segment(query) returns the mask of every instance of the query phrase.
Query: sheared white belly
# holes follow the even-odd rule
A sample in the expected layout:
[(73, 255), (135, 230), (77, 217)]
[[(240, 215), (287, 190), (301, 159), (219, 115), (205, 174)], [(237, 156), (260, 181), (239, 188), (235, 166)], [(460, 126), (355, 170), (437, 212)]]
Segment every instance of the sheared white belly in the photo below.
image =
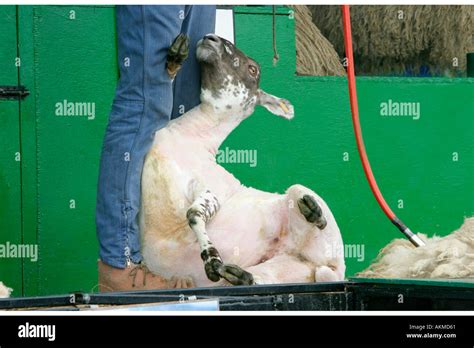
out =
[[(142, 183), (141, 229), (142, 237), (142, 253), (147, 266), (154, 272), (166, 277), (192, 275), (197, 286), (216, 285), (206, 278), (196, 237), (189, 226), (186, 217), (187, 210), (195, 198), (193, 194), (196, 185), (202, 185), (204, 189), (209, 189), (218, 197), (221, 207), (218, 213), (206, 226), (209, 237), (225, 262), (247, 267), (260, 263), (275, 253), (280, 244), (280, 238), (285, 229), (281, 222), (285, 209), (284, 196), (264, 192), (242, 186), (235, 177), (204, 154), (201, 158), (198, 151), (191, 155), (181, 152), (183, 143), (179, 147), (171, 142), (157, 142), (153, 147), (146, 159), (143, 172)], [(161, 138), (167, 141), (167, 133)], [(186, 150), (193, 147), (185, 147)]]

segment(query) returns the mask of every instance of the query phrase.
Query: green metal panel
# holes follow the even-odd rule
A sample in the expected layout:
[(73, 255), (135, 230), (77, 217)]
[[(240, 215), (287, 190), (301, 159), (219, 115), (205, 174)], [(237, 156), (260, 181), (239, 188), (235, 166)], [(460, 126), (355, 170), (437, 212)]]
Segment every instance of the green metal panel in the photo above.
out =
[[(37, 206), (37, 177), (36, 154), (36, 111), (35, 107), (36, 93), (34, 74), (33, 24), (33, 7), (29, 6), (17, 6), (18, 16), (18, 49), (21, 62), (19, 80), (21, 84), (29, 88), (31, 91), (30, 95), (20, 103), (20, 118), (22, 157), (21, 168), (22, 174), (21, 183), (22, 205), (22, 229), (23, 243), (30, 245), (38, 245), (37, 232), (38, 221)], [(39, 281), (38, 272), (38, 262), (32, 262), (28, 259), (23, 259), (23, 295), (26, 296), (37, 294)]]
[[(37, 272), (39, 279), (38, 294), (56, 293), (78, 290), (90, 291), (96, 284), (97, 243), (95, 233), (94, 215), (98, 166), (103, 134), (108, 116), (117, 77), (115, 46), (114, 17), (113, 9), (104, 7), (36, 6), (32, 10), (32, 43), (24, 43), (26, 47), (33, 47), (33, 66), (35, 97), (34, 113), (36, 117), (36, 150), (38, 212), (37, 239), (40, 246), (40, 257)], [(95, 117), (57, 116), (57, 102), (88, 103), (95, 106)], [(29, 40), (26, 34), (22, 39)]]
[[(366, 283), (369, 284), (383, 284), (400, 286), (407, 285), (415, 285), (438, 286), (458, 288), (466, 289), (474, 289), (474, 282), (470, 279), (412, 279), (400, 278), (386, 279), (382, 278), (378, 279), (368, 278), (362, 278), (356, 277), (348, 280), (360, 284)], [(471, 292), (472, 297), (474, 298), (474, 292)]]
[[(28, 295), (59, 293), (76, 290), (89, 291), (96, 283), (97, 246), (94, 222), (96, 184), (101, 144), (117, 77), (114, 19), (114, 8), (99, 6), (19, 6), (19, 48), (22, 61), (20, 79), (33, 93), (21, 104), (21, 145), (24, 151), (22, 164), (23, 236), (25, 243), (39, 243), (40, 259), (37, 264), (24, 262), (24, 293)], [(345, 242), (363, 253), (347, 257), (348, 276), (364, 268), (384, 245), (400, 235), (381, 212), (366, 182), (355, 145), (351, 123), (346, 78), (301, 77), (295, 75), (295, 50), (294, 21), (284, 8), (279, 8), (276, 28), (279, 62), (273, 67), (271, 7), (238, 7), (235, 16), (237, 45), (262, 65), (262, 88), (268, 92), (292, 100), (297, 115), (291, 122), (273, 116), (261, 108), (232, 134), (222, 147), (257, 150), (257, 164), (254, 168), (246, 164), (224, 164), (245, 184), (274, 192), (282, 192), (296, 182), (312, 188), (326, 199), (339, 223)], [(474, 79), (458, 79), (358, 78), (358, 85), (362, 126), (369, 156), (380, 187), (390, 205), (413, 230), (442, 235), (458, 227), (465, 216), (474, 215), (474, 155), (472, 135), (474, 131)], [(420, 102), (422, 115), (417, 121), (406, 118), (389, 118), (380, 116), (380, 103), (388, 100)], [(55, 104), (63, 101), (95, 103), (96, 118), (55, 116)], [(18, 120), (17, 116), (4, 129), (0, 142), (12, 151), (18, 146)], [(1, 174), (20, 168), (9, 162), (7, 151), (2, 153)], [(3, 30), (0, 53), (1, 59), (9, 44), (17, 39)], [(2, 210), (20, 220), (18, 197), (15, 210), (2, 199)], [(18, 107), (6, 110), (3, 101), (0, 105), (2, 119), (18, 114)], [(0, 193), (19, 191), (19, 172), (16, 181)], [(0, 263), (1, 280), (7, 279), (3, 274), (6, 263)], [(403, 200), (403, 209), (398, 209), (399, 200)], [(458, 153), (458, 160), (453, 162), (453, 153)], [(11, 240), (14, 228), (9, 228)], [(20, 270), (13, 276), (19, 279)]]
[[(4, 253), (4, 246), (21, 244), (21, 191), (20, 178), (21, 158), (19, 116), (19, 100), (0, 100), (0, 219), (0, 244)], [(1, 25), (0, 36), (0, 85), (11, 85), (16, 86), (18, 82), (18, 69), (16, 64), (17, 50), (16, 6), (0, 6), (0, 21)], [(2, 255), (0, 259), (0, 280), (15, 290), (14, 294), (20, 296), (22, 292), (22, 262), (20, 258), (13, 258)]]

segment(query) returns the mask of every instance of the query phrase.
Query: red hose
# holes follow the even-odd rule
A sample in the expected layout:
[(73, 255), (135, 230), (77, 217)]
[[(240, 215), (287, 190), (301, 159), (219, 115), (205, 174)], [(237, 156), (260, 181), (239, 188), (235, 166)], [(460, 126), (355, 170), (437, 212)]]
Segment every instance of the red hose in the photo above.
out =
[(366, 152), (362, 135), (360, 124), (356, 87), (354, 67), (353, 51), (351, 29), (349, 6), (347, 5), (342, 5), (344, 29), (344, 38), (347, 62), (347, 69), (350, 103), (351, 108), (353, 125), (357, 144), (363, 168), (371, 189), (377, 201), (387, 217), (391, 220), (395, 219), (395, 215), (386, 202), (379, 189), (371, 168)]
[(378, 186), (372, 171), (366, 152), (363, 140), (359, 116), (354, 67), (353, 51), (349, 5), (342, 5), (342, 12), (344, 32), (344, 38), (347, 62), (347, 72), (351, 111), (354, 130), (358, 149), (364, 171), (370, 187), (378, 203), (387, 217), (399, 228), (401, 232), (405, 234), (415, 246), (421, 246), (425, 244), (417, 236), (412, 233), (408, 227), (401, 222), (387, 204)]

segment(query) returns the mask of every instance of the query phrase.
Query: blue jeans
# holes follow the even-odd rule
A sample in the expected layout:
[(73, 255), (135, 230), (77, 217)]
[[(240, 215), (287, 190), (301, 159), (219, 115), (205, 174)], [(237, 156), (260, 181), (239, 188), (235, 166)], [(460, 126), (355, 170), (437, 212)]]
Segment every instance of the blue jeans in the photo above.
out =
[[(195, 56), (196, 44), (205, 34), (214, 32), (215, 24), (215, 6), (117, 6), (116, 15), (118, 50), (118, 62), (120, 69), (120, 76), (102, 147), (96, 209), (96, 224), (100, 250), (99, 255), (103, 262), (118, 268), (125, 268), (128, 262), (138, 263), (141, 261), (138, 216), (140, 204), (140, 184), (144, 159), (153, 141), (155, 132), (166, 125), (170, 120), (199, 104), (200, 86), (200, 69)], [(190, 38), (189, 56), (172, 84), (165, 67), (168, 48), (179, 33), (186, 33)]]

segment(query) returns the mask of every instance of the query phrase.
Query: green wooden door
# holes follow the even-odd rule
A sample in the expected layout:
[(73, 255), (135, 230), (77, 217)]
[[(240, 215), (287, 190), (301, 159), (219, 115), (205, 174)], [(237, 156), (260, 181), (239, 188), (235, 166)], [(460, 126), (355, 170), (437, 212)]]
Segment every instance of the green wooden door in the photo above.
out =
[[(22, 295), (22, 260), (11, 253), (22, 242), (21, 225), (21, 151), (20, 139), (19, 100), (6, 100), (0, 99), (0, 222), (0, 280), (13, 289), (15, 295)], [(15, 86), (19, 83), (18, 78), (16, 6), (0, 6), (0, 21), (1, 25), (0, 36), (0, 86), (8, 85)]]
[[(25, 113), (32, 122), (24, 127), (30, 129), (34, 127), (35, 144), (30, 144), (34, 154), (30, 153), (32, 159), (36, 164), (37, 207), (31, 207), (30, 211), (34, 216), (36, 208), (36, 224), (32, 216), (29, 238), (38, 240), (40, 256), (36, 266), (29, 269), (30, 277), (25, 277), (25, 284), (28, 283), (28, 294), (40, 294), (63, 293), (77, 290), (91, 291), (97, 283), (96, 265), (98, 250), (95, 228), (95, 203), (99, 161), (103, 135), (107, 121), (117, 78), (114, 15), (114, 7), (92, 6), (19, 6), (19, 26), (22, 51), (28, 58), (28, 68), (24, 65), (24, 79), (34, 84), (35, 95)], [(72, 105), (82, 105), (71, 114), (63, 111), (59, 105)]]
[[(25, 85), (32, 93), (25, 100), (0, 100), (0, 223), (0, 280), (14, 289), (13, 296), (28, 296), (67, 292), (77, 290), (89, 291), (96, 286), (97, 245), (94, 220), (96, 185), (101, 144), (117, 78), (114, 19), (113, 6), (0, 6), (0, 67), (0, 85)], [(3, 248), (13, 245), (38, 246), (38, 259), (1, 257)], [(69, 105), (68, 103), (86, 103), (92, 115), (67, 115), (58, 112), (58, 104)]]

